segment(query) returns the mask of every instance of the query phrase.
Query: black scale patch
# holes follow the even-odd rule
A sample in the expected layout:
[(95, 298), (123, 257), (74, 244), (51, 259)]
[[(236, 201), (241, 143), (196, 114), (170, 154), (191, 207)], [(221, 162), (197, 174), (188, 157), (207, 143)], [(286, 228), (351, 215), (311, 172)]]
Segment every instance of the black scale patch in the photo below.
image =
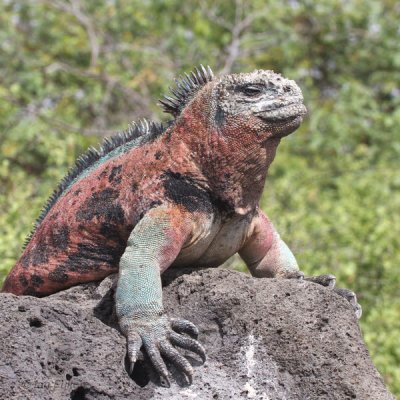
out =
[(21, 275), (18, 277), (20, 284), (24, 287), (23, 294), (26, 295), (37, 296), (37, 293), (36, 288), (45, 282), (42, 278), (35, 274), (33, 274), (31, 278), (31, 285), (29, 285), (29, 281), (28, 280), (25, 276)]
[(122, 178), (121, 174), (122, 166), (123, 165), (119, 165), (113, 167), (110, 174), (108, 178), (109, 183), (112, 183), (117, 184), (121, 182)]
[(33, 251), (27, 252), (24, 253), (20, 260), (21, 265), (26, 268), (30, 266), (30, 265), (34, 266), (38, 265), (45, 264), (48, 262), (49, 256), (49, 246), (45, 243), (41, 243), (39, 242), (35, 247)]
[(39, 275), (35, 274), (34, 273), (31, 277), (31, 283), (33, 287), (37, 287), (43, 284), (44, 282), (44, 281)]
[(105, 177), (106, 179), (106, 177), (108, 173), (108, 167), (104, 169), (97, 177), (98, 180), (103, 180)]
[(24, 275), (20, 275), (19, 277), (19, 281), (21, 285), (25, 287), (29, 285), (27, 284), (29, 283), (27, 279)]
[(53, 233), (53, 245), (57, 248), (61, 250), (65, 250), (68, 248), (69, 242), (69, 235), (70, 233), (69, 228), (67, 225), (63, 225)]
[(110, 223), (123, 224), (125, 220), (125, 215), (121, 205), (115, 202), (118, 197), (118, 191), (111, 188), (107, 188), (101, 191), (93, 193), (91, 197), (81, 205), (77, 213), (76, 218), (79, 222), (79, 220), (91, 221), (94, 217), (104, 217), (106, 222)]
[(201, 212), (210, 212), (211, 209), (210, 198), (208, 191), (200, 186), (192, 177), (168, 170), (163, 174), (165, 194), (167, 198), (171, 200), (175, 203), (183, 206), (190, 212), (200, 211)]
[(109, 240), (111, 241), (118, 242), (121, 240), (121, 231), (118, 226), (105, 222), (107, 223), (102, 223), (100, 227), (100, 233)]
[(59, 216), (59, 212), (54, 212), (50, 217), (49, 219), (52, 220), (56, 220)]
[(48, 278), (49, 280), (60, 283), (64, 283), (68, 281), (68, 276), (65, 272), (65, 267), (61, 266), (59, 266), (53, 271), (49, 273)]
[(82, 243), (78, 245), (78, 251), (68, 256), (67, 260), (61, 265), (55, 268), (55, 270), (48, 275), (49, 280), (60, 283), (64, 283), (68, 281), (68, 272), (75, 272), (83, 274), (89, 273), (98, 269), (100, 265), (105, 264), (113, 269), (117, 269), (119, 261), (126, 247), (126, 244), (120, 240), (118, 242), (102, 243)]

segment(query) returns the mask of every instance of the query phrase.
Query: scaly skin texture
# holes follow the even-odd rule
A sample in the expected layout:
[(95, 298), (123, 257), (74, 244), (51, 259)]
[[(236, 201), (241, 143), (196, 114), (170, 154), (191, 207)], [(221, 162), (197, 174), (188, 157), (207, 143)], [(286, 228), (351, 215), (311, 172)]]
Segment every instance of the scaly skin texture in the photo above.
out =
[[(205, 359), (204, 349), (196, 340), (197, 328), (187, 321), (170, 319), (163, 311), (160, 274), (170, 266), (218, 266), (238, 251), (255, 277), (303, 278), (295, 259), (267, 217), (258, 207), (269, 166), (273, 160), (281, 138), (291, 133), (299, 126), (306, 111), (300, 89), (294, 82), (270, 71), (256, 71), (245, 74), (235, 74), (214, 78), (211, 71), (201, 68), (177, 83), (175, 97), (162, 100), (163, 107), (174, 116), (174, 120), (160, 134), (151, 136), (155, 126), (141, 128), (142, 139), (125, 140), (124, 144), (109, 152), (105, 151), (74, 175), (69, 177), (43, 214), (21, 257), (6, 279), (3, 291), (23, 295), (44, 296), (80, 283), (102, 279), (111, 273), (120, 271), (116, 296), (116, 308), (121, 329), (127, 338), (127, 352), (133, 367), (141, 349), (147, 352), (163, 383), (168, 386), (168, 372), (162, 357), (168, 358), (181, 368), (191, 382), (193, 372), (191, 364), (176, 350), (175, 346), (190, 349)], [(334, 276), (325, 275), (311, 280), (329, 287), (334, 287)], [(359, 315), (360, 309), (353, 293), (341, 290), (340, 294), (350, 299)]]

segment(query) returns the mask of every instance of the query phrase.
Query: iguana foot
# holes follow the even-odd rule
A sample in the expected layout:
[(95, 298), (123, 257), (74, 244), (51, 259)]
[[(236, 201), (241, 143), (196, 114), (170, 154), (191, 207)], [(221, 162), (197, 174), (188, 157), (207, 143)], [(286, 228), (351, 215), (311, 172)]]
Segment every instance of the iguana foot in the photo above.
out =
[(197, 354), (201, 357), (204, 363), (206, 359), (205, 351), (202, 345), (196, 340), (198, 333), (198, 329), (190, 322), (185, 320), (175, 319), (169, 320), (165, 314), (155, 318), (145, 318), (141, 319), (123, 318), (119, 321), (121, 329), (127, 340), (127, 352), (130, 365), (130, 374), (132, 374), (133, 368), (140, 355), (141, 347), (146, 352), (157, 373), (159, 374), (161, 385), (166, 387), (170, 386), (168, 370), (163, 359), (163, 357), (177, 366), (187, 377), (189, 384), (192, 384), (193, 368), (189, 361), (178, 352), (174, 346), (189, 350)]
[(355, 293), (348, 289), (339, 288), (335, 288), (336, 281), (336, 277), (331, 274), (324, 274), (317, 276), (309, 277), (305, 277), (304, 280), (319, 284), (323, 286), (327, 287), (332, 290), (339, 295), (347, 300), (348, 300), (354, 311), (358, 320), (362, 314), (362, 310), (361, 305), (357, 303), (357, 298)]

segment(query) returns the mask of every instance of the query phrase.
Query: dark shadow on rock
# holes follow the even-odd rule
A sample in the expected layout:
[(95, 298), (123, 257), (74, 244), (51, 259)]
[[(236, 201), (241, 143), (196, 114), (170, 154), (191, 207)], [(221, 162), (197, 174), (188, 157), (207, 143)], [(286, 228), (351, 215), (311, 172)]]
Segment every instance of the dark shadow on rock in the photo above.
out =
[(118, 321), (115, 308), (115, 287), (110, 287), (100, 300), (94, 308), (93, 313), (95, 317), (108, 326), (120, 331), (118, 324)]
[(128, 374), (132, 378), (135, 383), (141, 387), (145, 387), (150, 381), (150, 376), (151, 374), (149, 370), (149, 364), (148, 360), (140, 359), (135, 363), (132, 373), (130, 375), (130, 365), (128, 357), (126, 354), (125, 359), (125, 369)]
[(162, 284), (163, 288), (168, 286), (178, 278), (183, 276), (185, 275), (189, 275), (194, 272), (201, 272), (199, 271), (210, 269), (206, 267), (170, 267), (168, 270), (163, 273), (162, 278)]

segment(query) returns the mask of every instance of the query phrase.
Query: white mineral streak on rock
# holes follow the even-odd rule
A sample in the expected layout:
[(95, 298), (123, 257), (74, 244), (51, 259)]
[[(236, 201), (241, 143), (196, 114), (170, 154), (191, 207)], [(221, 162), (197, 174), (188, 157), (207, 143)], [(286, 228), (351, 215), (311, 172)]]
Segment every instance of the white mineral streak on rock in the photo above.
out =
[(247, 374), (246, 374), (249, 379), (244, 386), (243, 389), (247, 394), (247, 398), (257, 398), (257, 390), (253, 386), (253, 374), (255, 363), (256, 362), (254, 357), (255, 353), (255, 339), (253, 333), (251, 332), (248, 337), (248, 344), (244, 350), (242, 347), (242, 351), (244, 351), (245, 357), (245, 365), (247, 370)]
[(247, 398), (257, 398), (257, 391), (254, 389), (248, 381), (244, 386), (243, 388), (247, 393)]
[(180, 395), (185, 396), (181, 398), (184, 398), (193, 399), (198, 397), (199, 396), (190, 389), (185, 389), (180, 391)]
[(254, 336), (251, 332), (248, 338), (248, 347), (245, 353), (247, 372), (247, 378), (251, 378), (253, 373), (253, 369), (255, 364), (254, 353), (255, 355), (255, 340)]
[[(257, 371), (255, 367), (257, 362), (255, 356), (257, 346), (257, 342), (252, 332), (248, 335), (248, 345), (244, 348), (241, 349), (245, 356), (245, 364), (247, 371), (246, 375), (247, 375), (248, 380), (244, 386), (243, 385), (243, 390), (246, 394), (248, 399), (267, 400), (275, 400), (267, 395), (265, 392), (260, 393), (256, 390), (254, 386), (259, 386), (254, 379)], [(277, 392), (275, 384), (272, 381), (272, 385), (275, 391)]]

